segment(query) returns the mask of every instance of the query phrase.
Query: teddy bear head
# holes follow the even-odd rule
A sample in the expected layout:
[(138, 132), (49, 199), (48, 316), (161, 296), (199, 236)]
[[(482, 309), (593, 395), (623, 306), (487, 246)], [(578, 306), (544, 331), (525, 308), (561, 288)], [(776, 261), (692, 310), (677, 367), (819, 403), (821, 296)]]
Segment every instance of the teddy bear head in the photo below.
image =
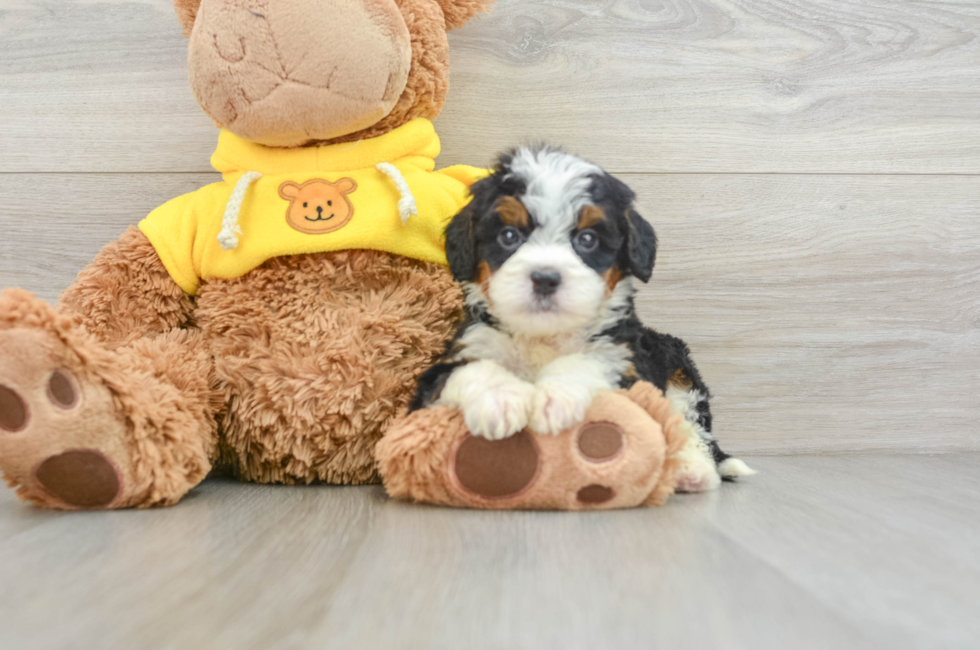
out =
[(189, 78), (196, 99), (215, 123), (243, 138), (266, 146), (295, 147), (346, 142), (383, 135), (415, 118), (435, 118), (443, 107), (449, 84), (449, 68), (447, 30), (460, 27), (478, 13), (487, 9), (493, 0), (173, 0), (189, 43)]

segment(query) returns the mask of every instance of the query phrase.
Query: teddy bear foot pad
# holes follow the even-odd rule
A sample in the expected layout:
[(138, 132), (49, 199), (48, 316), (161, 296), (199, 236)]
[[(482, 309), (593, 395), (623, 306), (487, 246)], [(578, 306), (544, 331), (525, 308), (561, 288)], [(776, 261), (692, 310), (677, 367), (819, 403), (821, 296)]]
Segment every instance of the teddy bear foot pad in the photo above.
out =
[(676, 451), (683, 442), (680, 431), (683, 419), (675, 415), (655, 387), (644, 385), (630, 391), (600, 395), (591, 406), (584, 422), (553, 437), (526, 430), (498, 442), (469, 435), (460, 413), (445, 407), (419, 411), (398, 422), (378, 447), (379, 463), (390, 495), (447, 506), (497, 509), (589, 510), (623, 508), (662, 503), (673, 490)]
[(123, 474), (119, 467), (128, 465), (129, 456), (121, 443), (125, 435), (125, 426), (113, 414), (112, 398), (104, 387), (82, 380), (61, 361), (61, 344), (55, 339), (46, 337), (44, 332), (27, 329), (0, 330), (0, 423), (0, 467), (8, 481), (16, 485), (26, 498), (57, 508), (84, 509), (110, 507), (123, 494)]
[(141, 348), (120, 348), (110, 351), (75, 322), (22, 290), (7, 290), (0, 294), (0, 469), (8, 485), (17, 490), (18, 496), (43, 507), (68, 510), (107, 509), (171, 505), (203, 479), (210, 467), (202, 431), (208, 430), (199, 405), (209, 397), (207, 393), (193, 401), (154, 369), (153, 361), (189, 378), (184, 383), (192, 389), (206, 384), (207, 378), (194, 373), (206, 352), (185, 346), (190, 337), (181, 333), (161, 336)]
[[(535, 485), (541, 474), (541, 455), (533, 433), (526, 430), (505, 440), (493, 441), (473, 436), (465, 437), (454, 455), (450, 473), (461, 489), (477, 498), (488, 499), (518, 499)], [(616, 423), (592, 422), (581, 428), (577, 437), (577, 452), (589, 463), (604, 463), (613, 461), (624, 449), (626, 433)], [(598, 506), (613, 500), (616, 494), (615, 488), (593, 482), (576, 491), (576, 501), (583, 506)]]

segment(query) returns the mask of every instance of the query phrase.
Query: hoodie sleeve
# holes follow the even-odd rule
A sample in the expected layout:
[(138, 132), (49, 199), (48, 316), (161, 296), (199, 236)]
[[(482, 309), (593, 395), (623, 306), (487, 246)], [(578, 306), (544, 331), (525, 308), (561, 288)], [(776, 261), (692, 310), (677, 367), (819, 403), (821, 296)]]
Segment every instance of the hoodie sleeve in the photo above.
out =
[(465, 165), (458, 165), (445, 168), (435, 173), (442, 174), (460, 182), (469, 187), (480, 180), (490, 175), (491, 170)]
[(469, 188), (475, 183), (491, 174), (491, 170), (462, 165), (448, 167), (435, 173), (436, 177), (440, 179), (445, 189), (449, 192), (456, 204), (456, 212), (462, 211), (473, 199)]
[(178, 197), (159, 207), (139, 223), (139, 228), (150, 241), (168, 272), (176, 283), (188, 294), (195, 295), (200, 285), (201, 247), (198, 240), (202, 232), (202, 226), (213, 220), (215, 191), (221, 184), (207, 186), (195, 192)]

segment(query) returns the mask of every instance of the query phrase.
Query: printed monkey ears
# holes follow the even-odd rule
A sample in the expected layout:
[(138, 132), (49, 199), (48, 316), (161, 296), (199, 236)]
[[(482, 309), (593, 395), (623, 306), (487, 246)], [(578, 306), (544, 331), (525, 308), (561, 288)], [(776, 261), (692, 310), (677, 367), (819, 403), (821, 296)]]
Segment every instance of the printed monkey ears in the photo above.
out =
[(299, 197), (303, 193), (304, 189), (319, 186), (324, 186), (335, 189), (341, 195), (347, 195), (357, 190), (358, 187), (357, 182), (350, 178), (342, 178), (335, 183), (322, 179), (315, 179), (307, 181), (301, 185), (295, 182), (289, 181), (282, 183), (279, 188), (279, 194), (281, 198), (288, 201), (292, 201)]
[(285, 200), (291, 201), (299, 196), (301, 188), (296, 182), (284, 182), (279, 188), (279, 196)]
[(347, 178), (343, 178), (338, 181), (334, 186), (343, 194), (347, 194), (351, 193), (357, 189), (357, 183), (353, 179)]

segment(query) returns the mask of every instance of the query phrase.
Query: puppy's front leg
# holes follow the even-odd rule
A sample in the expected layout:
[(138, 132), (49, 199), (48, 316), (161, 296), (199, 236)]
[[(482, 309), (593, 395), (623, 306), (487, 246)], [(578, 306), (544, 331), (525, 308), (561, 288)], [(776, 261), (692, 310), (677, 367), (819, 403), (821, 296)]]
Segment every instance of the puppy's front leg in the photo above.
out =
[(531, 411), (530, 426), (536, 432), (556, 435), (584, 420), (588, 408), (596, 394), (614, 389), (608, 362), (588, 354), (574, 354), (559, 358), (544, 368), (539, 375)]
[(535, 386), (522, 380), (495, 362), (488, 360), (480, 360), (460, 367), (453, 371), (442, 392), (437, 404), (459, 409), (463, 414), (468, 428), (473, 435), (495, 440), (506, 438), (515, 434), (527, 427), (532, 401), (535, 396)]

